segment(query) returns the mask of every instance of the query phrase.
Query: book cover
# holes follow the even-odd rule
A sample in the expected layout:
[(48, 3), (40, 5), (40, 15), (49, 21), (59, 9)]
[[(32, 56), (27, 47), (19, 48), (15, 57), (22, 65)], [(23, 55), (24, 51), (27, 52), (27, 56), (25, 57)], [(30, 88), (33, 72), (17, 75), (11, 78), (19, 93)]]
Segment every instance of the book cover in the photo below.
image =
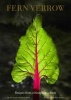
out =
[[(11, 73), (16, 62), (16, 55), (20, 45), (19, 39), (23, 36), (25, 36), (28, 28), (33, 21), (36, 17), (36, 16), (41, 15), (42, 17), (42, 26), (48, 35), (49, 34), (53, 41), (56, 46), (57, 51), (59, 60), (59, 66), (58, 64), (59, 70), (59, 74), (58, 78), (54, 84), (51, 84), (47, 83), (44, 77), (42, 79), (40, 85), (39, 99), (37, 98), (36, 100), (69, 100), (71, 99), (71, 1), (69, 0), (61, 0), (63, 1), (57, 0), (14, 0), (6, 0), (8, 1), (2, 0), (0, 2), (0, 100), (35, 100), (34, 98), (33, 97), (33, 78), (27, 75), (27, 77), (20, 82), (18, 83), (13, 80)], [(38, 28), (40, 26), (37, 24), (36, 28)], [(47, 46), (51, 46), (51, 44), (47, 44)], [(42, 38), (41, 41), (43, 41)], [(31, 44), (30, 47), (31, 49)], [(48, 58), (48, 55), (47, 56)], [(31, 60), (30, 61), (31, 63)], [(30, 69), (29, 70), (30, 72)], [(55, 70), (54, 71), (55, 73)], [(16, 74), (17, 76), (17, 73)], [(21, 76), (20, 77), (21, 79)], [(36, 95), (36, 92), (35, 93)]]

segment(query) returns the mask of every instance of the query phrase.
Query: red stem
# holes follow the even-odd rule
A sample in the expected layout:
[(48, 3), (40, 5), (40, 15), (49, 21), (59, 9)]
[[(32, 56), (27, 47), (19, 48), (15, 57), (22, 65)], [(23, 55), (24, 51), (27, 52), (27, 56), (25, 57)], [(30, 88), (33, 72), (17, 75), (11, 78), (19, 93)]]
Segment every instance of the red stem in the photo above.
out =
[(33, 90), (34, 94), (33, 92), (33, 100), (40, 100), (39, 95), (39, 91)]
[[(40, 80), (38, 68), (38, 56), (37, 43), (37, 33), (36, 36), (36, 44), (35, 57), (36, 57), (35, 64), (35, 71), (33, 83), (33, 92), (34, 92), (33, 96), (33, 100), (39, 100), (39, 96), (40, 84)], [(35, 92), (36, 92), (36, 93), (35, 94)]]

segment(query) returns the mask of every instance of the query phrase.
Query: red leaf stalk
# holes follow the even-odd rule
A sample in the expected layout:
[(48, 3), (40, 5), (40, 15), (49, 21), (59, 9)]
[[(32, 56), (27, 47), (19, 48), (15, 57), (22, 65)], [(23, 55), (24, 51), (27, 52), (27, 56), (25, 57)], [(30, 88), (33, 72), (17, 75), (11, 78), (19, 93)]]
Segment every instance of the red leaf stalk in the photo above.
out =
[(36, 44), (35, 57), (36, 57), (35, 62), (35, 71), (33, 83), (33, 92), (34, 92), (33, 96), (33, 100), (39, 100), (39, 96), (40, 84), (40, 80), (38, 68), (38, 55), (37, 42), (37, 33), (36, 36)]

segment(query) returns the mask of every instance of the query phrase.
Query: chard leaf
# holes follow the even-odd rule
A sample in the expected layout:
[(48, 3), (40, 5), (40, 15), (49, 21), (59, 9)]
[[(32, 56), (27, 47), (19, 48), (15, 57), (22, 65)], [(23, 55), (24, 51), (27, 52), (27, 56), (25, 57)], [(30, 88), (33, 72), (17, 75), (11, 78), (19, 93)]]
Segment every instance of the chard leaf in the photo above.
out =
[[(16, 62), (11, 73), (12, 77), (15, 82), (20, 82), (28, 76), (31, 76), (33, 78), (34, 82), (34, 88), (35, 88), (40, 85), (40, 80), (44, 77), (47, 83), (52, 84), (54, 84), (58, 78), (59, 72), (59, 66), (58, 68), (59, 61), (56, 48), (54, 43), (53, 43), (52, 39), (48, 34), (42, 27), (42, 20), (41, 16), (36, 16), (36, 18), (34, 19), (32, 23), (28, 28), (26, 32), (26, 35), (21, 37), (19, 40), (20, 41), (20, 45), (16, 56)], [(38, 85), (37, 83), (38, 81)]]

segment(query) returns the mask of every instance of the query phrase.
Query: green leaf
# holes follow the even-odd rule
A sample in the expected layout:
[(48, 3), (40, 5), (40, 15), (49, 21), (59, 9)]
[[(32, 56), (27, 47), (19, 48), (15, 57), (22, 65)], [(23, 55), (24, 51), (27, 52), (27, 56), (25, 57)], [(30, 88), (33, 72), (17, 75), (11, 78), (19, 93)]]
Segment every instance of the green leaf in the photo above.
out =
[(53, 43), (52, 39), (48, 34), (42, 27), (42, 20), (41, 16), (36, 16), (36, 18), (34, 19), (32, 23), (28, 28), (26, 32), (26, 35), (21, 37), (19, 40), (20, 41), (20, 45), (16, 56), (16, 62), (13, 69), (11, 74), (14, 81), (16, 82), (20, 82), (28, 76), (31, 76), (34, 80), (34, 78), (37, 72), (39, 79), (40, 77), (40, 79), (44, 77), (47, 83), (54, 84), (58, 78), (59, 72), (59, 66), (58, 68), (59, 61), (56, 48), (54, 43)]

